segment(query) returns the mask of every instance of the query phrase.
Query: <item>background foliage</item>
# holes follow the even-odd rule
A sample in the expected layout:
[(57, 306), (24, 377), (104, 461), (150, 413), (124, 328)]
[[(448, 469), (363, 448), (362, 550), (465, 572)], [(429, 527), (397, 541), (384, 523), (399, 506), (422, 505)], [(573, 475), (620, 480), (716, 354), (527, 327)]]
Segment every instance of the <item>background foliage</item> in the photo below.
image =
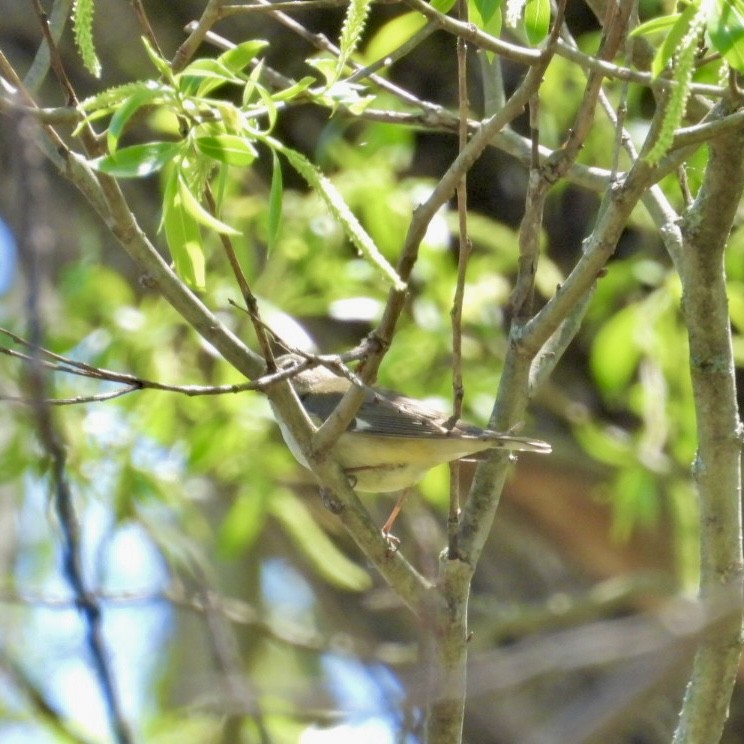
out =
[[(398, 49), (424, 26), (423, 16), (397, 4), (352, 3), (355, 16), (332, 4), (290, 16), (341, 45), (340, 60), (263, 11), (225, 16), (213, 29), (241, 46), (227, 53), (204, 43), (188, 66), (170, 70), (186, 22), (201, 16), (203, 3), (146, 3), (160, 51), (137, 41), (143, 31), (130, 7), (101, 0), (75, 3), (75, 23), (60, 38), (60, 54), (89, 121), (103, 136), (92, 167), (118, 177), (140, 224), (218, 319), (255, 349), (258, 341), (219, 238), (228, 235), (266, 323), (284, 341), (310, 351), (339, 352), (357, 344), (380, 319), (412, 212), (431, 192), (457, 152), (457, 93), (455, 40), (439, 31), (380, 73), (414, 97), (344, 78), (345, 57), (367, 66)], [(56, 417), (79, 521), (83, 573), (103, 612), (104, 632), (125, 717), (143, 741), (312, 741), (310, 731), (356, 725), (374, 741), (419, 741), (424, 684), (415, 643), (421, 631), (322, 503), (281, 442), (264, 396), (250, 392), (203, 396), (144, 389), (112, 400), (64, 406)], [(694, 589), (699, 578), (697, 506), (689, 472), (697, 447), (679, 277), (648, 214), (634, 209), (575, 340), (535, 399), (523, 430), (554, 443), (551, 459), (524, 456), (511, 478), (473, 587), (470, 650), (474, 665), (465, 736), (474, 742), (578, 740), (607, 731), (611, 741), (666, 742), (674, 723), (689, 659), (651, 676), (638, 699), (627, 699), (615, 689), (627, 675), (634, 687), (643, 669), (595, 656), (573, 667), (521, 657), (521, 672), (511, 671), (500, 650), (537, 648), (548, 639), (582, 653), (581, 623), (624, 617)], [(18, 119), (6, 105), (0, 147), (17, 185), (0, 195), (0, 216), (17, 234), (21, 211), (46, 234), (47, 251), (36, 276), (6, 238), (0, 250), (2, 347), (28, 355), (29, 317), (27, 296), (37, 281), (44, 347), (72, 361), (173, 385), (240, 385), (246, 379), (188, 326), (122, 252), (82, 198), (47, 168), (31, 205), (22, 187)], [(24, 400), (34, 394), (27, 363), (7, 353), (0, 355), (3, 622), (1, 738), (11, 741), (107, 741), (110, 734), (76, 601), (59, 566), (64, 544), (49, 495), (52, 469)], [(471, 247), (463, 310), (464, 418), (486, 424), (509, 341), (507, 306), (517, 275), (520, 224), (529, 176), (524, 157), (530, 123), (526, 114), (513, 121), (514, 139), (488, 149), (467, 175)], [(401, 322), (380, 373), (380, 383), (449, 406), (452, 350), (449, 313), (456, 286), (458, 217), (454, 202), (437, 212), (422, 243)], [(739, 70), (741, 10), (736, 3), (700, 1), (677, 13), (647, 2), (638, 9), (646, 23), (628, 43), (646, 44), (652, 72), (713, 86), (726, 76), (720, 57)], [(542, 224), (535, 307), (549, 299), (581, 255), (603, 195), (585, 172), (552, 188)], [(440, 467), (424, 478), (396, 530), (411, 561), (432, 578), (446, 537), (448, 471)], [(566, 58), (554, 57), (540, 87), (539, 144), (552, 149), (563, 143), (583, 101), (587, 74)], [(531, 0), (523, 7), (473, 2), (470, 19), (495, 36), (512, 13), (522, 20), (503, 37), (532, 48), (548, 35), (549, 4)], [(28, 71), (42, 35), (27, 4), (11, 2), (0, 48), (21, 76)], [(744, 239), (737, 223), (727, 246), (726, 265), (735, 360), (744, 361)], [(654, 105), (650, 87), (607, 80), (604, 92), (639, 143), (650, 128)], [(630, 159), (617, 155), (615, 125), (597, 110), (577, 163), (608, 172), (629, 167)], [(708, 154), (701, 148), (661, 182), (664, 196), (680, 210), (699, 189)], [(499, 58), (471, 49), (469, 71), (471, 118), (489, 113), (489, 82)], [(66, 363), (53, 377), (52, 397), (64, 399), (110, 393), (121, 385), (66, 373)], [(594, 54), (600, 33), (590, 9), (569, 7), (568, 24), (581, 50)], [(661, 121), (656, 160), (664, 157), (684, 114)], [(36, 96), (41, 107), (61, 107), (65, 102), (55, 81), (47, 79)], [(57, 126), (70, 143), (86, 134), (79, 117)], [(504, 86), (511, 93), (524, 70), (503, 59)], [(735, 697), (728, 741), (737, 741), (742, 706)], [(705, 22), (713, 59), (694, 68), (707, 50), (696, 43)], [(390, 506), (383, 498), (366, 502), (380, 524)], [(689, 60), (670, 41), (694, 34)], [(593, 711), (583, 729), (566, 720), (578, 709)], [(268, 67), (290, 79), (287, 85), (265, 82)], [(616, 721), (607, 706), (624, 710)]]

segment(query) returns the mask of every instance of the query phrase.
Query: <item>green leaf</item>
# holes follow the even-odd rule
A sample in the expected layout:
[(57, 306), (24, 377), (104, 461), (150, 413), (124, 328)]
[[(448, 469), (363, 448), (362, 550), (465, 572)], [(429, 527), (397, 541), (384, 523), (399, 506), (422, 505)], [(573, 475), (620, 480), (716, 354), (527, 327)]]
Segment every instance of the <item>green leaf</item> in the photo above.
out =
[(148, 81), (119, 106), (114, 112), (107, 133), (107, 147), (112, 154), (116, 149), (120, 138), (127, 123), (136, 112), (143, 106), (151, 102), (162, 94), (163, 87), (152, 81)]
[(655, 524), (658, 520), (660, 508), (657, 486), (653, 477), (648, 471), (637, 466), (619, 471), (612, 489), (613, 519), (611, 534), (614, 539), (621, 541), (627, 541), (632, 535), (635, 528), (640, 527), (649, 527)]
[(146, 37), (141, 37), (141, 38), (147, 54), (152, 64), (165, 79), (175, 87), (175, 79), (168, 61), (161, 57), (157, 51), (152, 46)]
[(75, 40), (83, 63), (90, 73), (96, 77), (100, 77), (101, 71), (101, 66), (96, 54), (93, 39), (93, 24), (94, 0), (75, 0), (72, 13), (73, 25)]
[(550, 22), (550, 0), (528, 0), (525, 6), (524, 15), (524, 25), (526, 34), (528, 39), (531, 44), (536, 45), (543, 41), (547, 36)]
[(246, 491), (239, 496), (234, 502), (225, 517), (220, 527), (217, 542), (219, 554), (225, 557), (234, 557), (239, 553), (250, 548), (262, 530), (265, 523), (266, 509), (268, 501), (261, 492)]
[(304, 504), (293, 493), (282, 489), (273, 493), (269, 502), (269, 511), (279, 520), (294, 542), (313, 566), (317, 573), (327, 581), (339, 588), (350, 591), (362, 591), (371, 587), (371, 580), (368, 573), (350, 560), (342, 553), (315, 522)]
[(456, 0), (431, 0), (431, 6), (435, 9), (441, 13), (445, 14), (449, 12), (454, 5)]
[(272, 151), (272, 180), (269, 199), (268, 222), (268, 250), (270, 254), (272, 251), (279, 233), (281, 222), (281, 216), (283, 192), (283, 181), (280, 161), (276, 152)]
[(658, 32), (666, 30), (674, 25), (680, 14), (676, 13), (659, 17), (653, 18), (641, 24), (633, 29), (630, 34), (631, 38), (643, 35), (651, 35)]
[(309, 76), (305, 76), (294, 84), (280, 91), (270, 94), (274, 102), (278, 102), (292, 100), (312, 86), (316, 82), (314, 78)]
[(269, 42), (264, 40), (250, 40), (237, 45), (233, 48), (220, 55), (217, 59), (228, 69), (236, 73), (241, 72), (250, 64), (257, 54), (268, 46)]
[(288, 161), (308, 183), (322, 198), (333, 215), (342, 225), (346, 233), (364, 257), (378, 268), (388, 282), (398, 290), (405, 290), (406, 286), (393, 268), (380, 252), (372, 239), (359, 222), (335, 187), (306, 157), (275, 140), (268, 140), (272, 148), (284, 155)]
[(195, 289), (202, 291), (205, 287), (205, 260), (200, 232), (197, 221), (183, 203), (178, 183), (181, 174), (175, 167), (166, 184), (163, 206), (163, 225), (168, 246), (175, 265), (176, 272), (185, 282)]
[(664, 70), (669, 62), (677, 51), (681, 41), (689, 31), (691, 22), (699, 8), (699, 3), (694, 3), (685, 9), (683, 13), (679, 14), (661, 46), (658, 50), (654, 58), (652, 65), (651, 72), (654, 78), (658, 77)]
[(484, 28), (485, 25), (489, 23), (501, 6), (501, 0), (469, 0), (470, 20), (480, 28)]
[[(502, 24), (502, 15), (501, 8), (502, 0), (469, 0), (469, 20), (480, 29), (492, 36), (497, 37), (500, 35)], [(489, 52), (489, 57), (493, 58), (494, 54)]]
[(636, 371), (640, 357), (640, 350), (634, 338), (644, 321), (637, 305), (631, 305), (619, 311), (601, 327), (592, 344), (590, 364), (595, 378), (600, 386), (605, 392), (616, 393), (628, 385)]
[(369, 40), (364, 50), (365, 59), (372, 61), (384, 58), (409, 40), (426, 25), (427, 19), (418, 12), (412, 11), (394, 17), (379, 28)]
[(118, 178), (139, 178), (147, 176), (159, 170), (176, 156), (182, 147), (181, 143), (171, 142), (153, 142), (144, 144), (127, 147), (105, 156), (90, 161), (90, 165), (96, 170)]
[(252, 164), (258, 155), (257, 151), (247, 138), (229, 134), (208, 136), (199, 136), (194, 139), (195, 146), (201, 153), (213, 159), (226, 164), (244, 167)]
[(239, 231), (221, 221), (204, 208), (196, 197), (189, 188), (183, 175), (179, 173), (178, 180), (178, 192), (183, 206), (197, 222), (219, 233), (230, 235), (241, 235)]
[(214, 59), (205, 58), (196, 60), (190, 64), (180, 73), (176, 77), (178, 88), (185, 95), (204, 96), (223, 85), (227, 84), (244, 85), (244, 78), (238, 75), (219, 61)]
[(744, 71), (744, 0), (715, 0), (708, 21), (708, 35), (714, 48), (723, 55), (727, 62), (735, 69), (740, 72)]

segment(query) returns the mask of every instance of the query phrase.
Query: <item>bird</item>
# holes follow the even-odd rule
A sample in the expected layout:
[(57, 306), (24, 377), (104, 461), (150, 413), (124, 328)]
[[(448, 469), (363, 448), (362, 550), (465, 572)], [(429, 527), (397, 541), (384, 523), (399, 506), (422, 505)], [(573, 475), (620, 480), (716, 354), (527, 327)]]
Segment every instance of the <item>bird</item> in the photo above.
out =
[[(361, 492), (392, 492), (407, 489), (419, 482), (430, 469), (440, 464), (465, 459), (491, 449), (550, 453), (552, 449), (549, 443), (486, 429), (452, 418), (420, 401), (390, 390), (368, 386), (361, 405), (345, 432), (341, 434), (329, 454), (338, 462), (354, 488)], [(304, 368), (288, 379), (313, 424), (319, 427), (337, 406), (352, 382), (321, 365)], [(309, 465), (298, 444), (275, 412), (285, 442), (296, 460), (306, 469)], [(307, 360), (298, 354), (285, 354), (276, 359), (278, 370), (287, 370), (306, 364)]]

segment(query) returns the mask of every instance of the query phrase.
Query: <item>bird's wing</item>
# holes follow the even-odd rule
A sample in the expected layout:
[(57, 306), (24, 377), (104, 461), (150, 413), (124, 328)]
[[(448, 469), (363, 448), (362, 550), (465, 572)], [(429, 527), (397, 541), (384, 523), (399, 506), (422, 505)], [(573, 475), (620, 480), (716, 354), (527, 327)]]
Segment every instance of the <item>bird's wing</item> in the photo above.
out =
[[(444, 437), (474, 433), (456, 426), (452, 432), (445, 425), (447, 416), (436, 410), (424, 407), (419, 402), (391, 392), (368, 392), (349, 428), (350, 431), (380, 436), (403, 437)], [(314, 394), (300, 397), (310, 416), (324, 421), (337, 406), (341, 398), (339, 393)]]

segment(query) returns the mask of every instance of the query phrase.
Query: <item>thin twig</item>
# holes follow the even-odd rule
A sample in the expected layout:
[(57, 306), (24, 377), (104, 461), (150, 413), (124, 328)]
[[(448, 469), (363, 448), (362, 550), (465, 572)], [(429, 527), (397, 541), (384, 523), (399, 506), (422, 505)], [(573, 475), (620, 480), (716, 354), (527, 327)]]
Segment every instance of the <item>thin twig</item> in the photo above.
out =
[(207, 33), (219, 18), (220, 9), (225, 0), (208, 0), (204, 10), (196, 25), (188, 36), (177, 50), (171, 63), (171, 68), (174, 73), (180, 72), (189, 62), (204, 39)]
[(143, 36), (147, 39), (155, 51), (162, 57), (164, 56), (156, 36), (150, 22), (143, 4), (142, 0), (131, 0), (132, 7), (139, 26), (142, 31)]
[[(255, 332), (261, 352), (271, 372), (275, 369), (273, 354), (268, 332), (265, 325), (261, 319), (258, 302), (249, 285), (241, 266), (229, 236), (223, 233), (219, 233), (219, 238), (239, 287)], [(205, 199), (209, 210), (213, 216), (217, 217), (217, 206), (210, 187), (208, 183), (205, 189)]]

